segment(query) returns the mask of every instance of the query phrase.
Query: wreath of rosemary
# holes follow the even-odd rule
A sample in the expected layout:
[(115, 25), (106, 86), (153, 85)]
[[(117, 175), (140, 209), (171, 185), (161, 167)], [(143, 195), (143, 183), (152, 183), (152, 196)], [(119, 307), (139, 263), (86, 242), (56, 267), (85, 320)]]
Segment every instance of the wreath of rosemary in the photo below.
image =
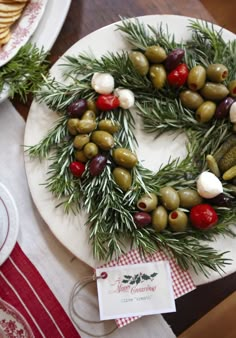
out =
[[(159, 250), (164, 250), (173, 257), (183, 269), (193, 268), (197, 272), (202, 272), (207, 276), (211, 269), (220, 273), (226, 264), (230, 264), (230, 260), (224, 257), (225, 252), (219, 253), (209, 245), (209, 241), (214, 241), (216, 235), (236, 236), (229, 226), (236, 221), (236, 204), (229, 208), (217, 207), (219, 221), (216, 226), (206, 231), (201, 231), (189, 228), (184, 232), (174, 232), (167, 230), (158, 233), (150, 227), (137, 229), (133, 220), (135, 205), (140, 195), (147, 191), (158, 193), (161, 187), (168, 185), (178, 189), (195, 186), (196, 178), (206, 167), (205, 156), (216, 151), (221, 143), (231, 134), (231, 125), (227, 120), (215, 121), (209, 125), (197, 123), (190, 110), (183, 107), (178, 99), (178, 94), (167, 87), (160, 90), (154, 90), (147, 77), (140, 76), (133, 67), (128, 55), (128, 50), (121, 53), (108, 53), (97, 60), (93, 55), (82, 53), (76, 57), (66, 56), (61, 68), (65, 78), (70, 79), (69, 84), (60, 83), (51, 77), (45, 78), (43, 86), (36, 94), (36, 99), (47, 104), (50, 109), (59, 112), (59, 118), (56, 125), (40, 143), (26, 149), (29, 155), (40, 159), (48, 157), (50, 161), (47, 180), (45, 184), (55, 197), (61, 199), (65, 212), (78, 212), (82, 206), (89, 214), (86, 224), (90, 229), (90, 244), (92, 245), (94, 257), (98, 259), (109, 259), (124, 252), (128, 239), (132, 248), (137, 246), (143, 255)], [(100, 176), (91, 177), (87, 169), (81, 179), (74, 178), (68, 168), (73, 158), (73, 141), (70, 137), (66, 127), (67, 121), (66, 107), (77, 98), (92, 99), (97, 96), (91, 87), (91, 79), (94, 72), (108, 72), (115, 78), (116, 86), (131, 89), (135, 95), (135, 106), (143, 120), (144, 130), (148, 133), (154, 133), (158, 136), (165, 132), (183, 132), (188, 136), (187, 158), (171, 160), (157, 172), (153, 172), (139, 164), (132, 171), (133, 183), (131, 189), (126, 193), (120, 190), (113, 179), (109, 164)], [(225, 42), (222, 37), (222, 32), (217, 31), (210, 24), (196, 20), (189, 22), (189, 28), (192, 32), (192, 40), (179, 43), (161, 25), (158, 27), (146, 26), (137, 20), (122, 19), (117, 28), (134, 49), (143, 51), (147, 46), (158, 44), (168, 52), (178, 47), (185, 48), (185, 60), (190, 68), (197, 64), (206, 65), (217, 62), (223, 63), (229, 70), (229, 80), (236, 76), (236, 41)], [(122, 127), (114, 139), (117, 145), (134, 150), (137, 146), (135, 135), (135, 122), (131, 111), (119, 109), (100, 114), (99, 118), (109, 118), (118, 121)], [(224, 192), (232, 197), (233, 191), (231, 187), (224, 185)]]

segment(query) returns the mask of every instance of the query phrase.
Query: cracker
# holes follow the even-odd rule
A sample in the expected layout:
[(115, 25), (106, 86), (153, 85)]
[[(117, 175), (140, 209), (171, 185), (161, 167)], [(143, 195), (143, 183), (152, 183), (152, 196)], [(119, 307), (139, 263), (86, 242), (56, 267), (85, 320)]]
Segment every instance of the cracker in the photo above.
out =
[(0, 3), (5, 3), (10, 4), (13, 3), (11, 4), (17, 3), (21, 3), (19, 4), (24, 3), (26, 3), (30, 1), (28, 0), (0, 0)]
[(1, 17), (0, 15), (0, 23), (4, 23), (11, 24), (17, 20), (21, 15), (21, 12), (16, 15), (11, 17)]
[(5, 29), (11, 25), (11, 22), (10, 24), (8, 23), (1, 23), (0, 21), (0, 29), (4, 29), (5, 27)]
[(0, 3), (0, 12), (13, 12), (17, 10), (23, 9), (25, 7), (26, 3), (19, 3), (13, 2), (15, 3)]
[(0, 45), (4, 45), (5, 44), (10, 40), (11, 36), (10, 30), (8, 34), (6, 37), (2, 38), (0, 38)]
[(10, 12), (6, 12), (0, 11), (0, 17), (4, 17), (8, 18), (16, 15), (21, 13), (22, 11), (22, 9), (16, 11), (12, 12), (14, 11)]
[(10, 28), (7, 29), (2, 32), (0, 30), (0, 39), (4, 38), (8, 35), (10, 30), (8, 29)]

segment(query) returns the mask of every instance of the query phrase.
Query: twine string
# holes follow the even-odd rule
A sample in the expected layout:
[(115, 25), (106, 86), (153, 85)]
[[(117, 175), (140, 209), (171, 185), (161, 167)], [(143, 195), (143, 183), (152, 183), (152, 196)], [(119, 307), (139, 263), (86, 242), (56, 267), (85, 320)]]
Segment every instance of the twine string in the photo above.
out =
[(102, 334), (96, 334), (89, 332), (82, 328), (81, 327), (78, 323), (76, 319), (77, 318), (86, 323), (97, 324), (101, 324), (105, 322), (104, 320), (102, 321), (88, 320), (90, 319), (85, 318), (76, 310), (75, 303), (76, 298), (77, 298), (82, 290), (90, 284), (96, 282), (96, 280), (101, 278), (105, 278), (101, 276), (96, 277), (95, 274), (91, 277), (92, 276), (83, 279), (83, 281), (80, 281), (75, 284), (73, 288), (70, 296), (69, 305), (69, 310), (70, 316), (73, 322), (78, 329), (84, 333), (92, 337), (104, 337), (109, 335), (113, 333), (117, 328), (117, 326), (116, 326), (106, 333)]

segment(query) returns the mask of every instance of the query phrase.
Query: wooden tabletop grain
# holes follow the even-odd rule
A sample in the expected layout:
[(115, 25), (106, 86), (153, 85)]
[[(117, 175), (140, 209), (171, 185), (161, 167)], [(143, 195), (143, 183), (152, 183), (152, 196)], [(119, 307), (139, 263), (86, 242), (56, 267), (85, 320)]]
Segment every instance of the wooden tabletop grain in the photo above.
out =
[[(130, 17), (152, 14), (172, 14), (188, 16), (202, 19), (216, 23), (233, 32), (236, 33), (236, 23), (234, 15), (236, 11), (236, 0), (230, 0), (225, 1), (219, 0), (183, 0), (179, 1), (173, 0), (72, 0), (71, 6), (66, 20), (60, 34), (51, 51), (50, 59), (52, 64), (73, 44), (83, 37), (97, 29), (119, 20), (119, 16)], [(176, 313), (169, 314), (164, 316), (167, 321), (171, 326), (176, 335), (182, 332), (230, 294), (236, 289), (236, 273), (214, 282), (199, 287), (194, 291), (178, 299), (176, 303), (177, 309)], [(26, 104), (19, 103), (16, 98), (13, 103), (23, 117), (27, 120), (27, 115), (29, 110), (31, 101)]]

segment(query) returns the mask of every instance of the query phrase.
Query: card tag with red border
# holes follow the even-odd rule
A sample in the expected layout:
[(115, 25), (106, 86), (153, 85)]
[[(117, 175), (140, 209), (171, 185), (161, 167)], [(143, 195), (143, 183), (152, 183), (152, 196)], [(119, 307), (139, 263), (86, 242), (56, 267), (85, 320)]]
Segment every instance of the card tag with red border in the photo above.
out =
[(169, 262), (167, 261), (159, 261), (155, 262), (120, 266), (96, 269), (96, 277), (104, 277), (97, 279), (98, 297), (99, 302), (100, 318), (102, 320), (121, 318), (133, 316), (140, 316), (172, 312), (176, 312)]

